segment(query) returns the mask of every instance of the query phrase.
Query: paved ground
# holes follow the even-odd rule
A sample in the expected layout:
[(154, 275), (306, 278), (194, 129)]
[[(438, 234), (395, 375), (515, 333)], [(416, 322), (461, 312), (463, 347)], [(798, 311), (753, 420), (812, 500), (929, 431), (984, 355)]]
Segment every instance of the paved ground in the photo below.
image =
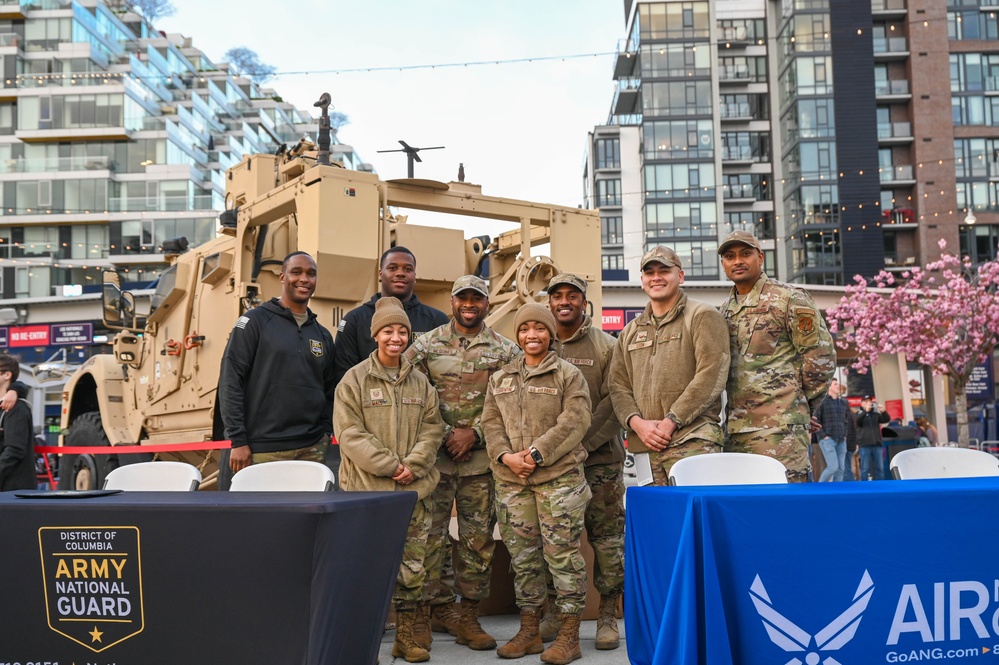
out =
[[(534, 664), (541, 663), (539, 656), (530, 655), (518, 660), (505, 660), (498, 657), (495, 651), (473, 651), (464, 646), (457, 645), (451, 635), (434, 633), (434, 641), (432, 646), (430, 663), (461, 665), (512, 663)], [(596, 621), (582, 621), (580, 635), (583, 658), (575, 662), (585, 665), (628, 665), (623, 620), (619, 618), (618, 625), (623, 640), (619, 649), (608, 651), (599, 651), (594, 648), (594, 641), (596, 626)], [(484, 629), (494, 637), (500, 645), (512, 638), (519, 628), (519, 616), (515, 615), (483, 616), (480, 621)], [(387, 631), (383, 637), (379, 655), (381, 665), (398, 664), (406, 663), (403, 658), (392, 659), (391, 652), (395, 631)]]

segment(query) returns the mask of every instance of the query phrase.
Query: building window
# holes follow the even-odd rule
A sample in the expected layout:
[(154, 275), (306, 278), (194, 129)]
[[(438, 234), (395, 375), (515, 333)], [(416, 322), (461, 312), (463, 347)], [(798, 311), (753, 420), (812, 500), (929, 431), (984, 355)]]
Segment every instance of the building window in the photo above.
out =
[(620, 142), (618, 138), (610, 139), (597, 139), (595, 143), (596, 165), (596, 169), (613, 168), (620, 168)]
[(960, 252), (962, 256), (968, 256), (973, 264), (980, 264), (997, 258), (997, 247), (999, 247), (999, 226), (991, 225), (961, 225), (959, 229), (960, 239)]
[(770, 160), (770, 141), (768, 132), (723, 132), (721, 137), (723, 148), (722, 161), (739, 161), (766, 162)]
[(602, 254), (602, 270), (623, 270), (625, 269), (623, 253), (614, 253), (612, 254)]
[(713, 112), (711, 89), (711, 84), (709, 80), (697, 81), (654, 82), (644, 84), (642, 90), (643, 114), (648, 117), (655, 116), (686, 116), (709, 115)]
[(664, 198), (675, 199), (706, 198), (714, 199), (715, 195), (715, 168), (713, 163), (674, 163), (670, 164), (649, 164), (644, 167), (645, 195), (647, 199), (655, 198), (660, 199)]
[(769, 176), (765, 174), (723, 174), (723, 182), (722, 186), (723, 198), (728, 199), (753, 199), (758, 201), (771, 200), (769, 181)]
[(739, 230), (744, 230), (752, 233), (760, 240), (775, 238), (775, 231), (773, 215), (772, 211), (741, 211), (739, 212), (725, 212), (723, 220), (725, 224), (723, 233)]
[[(720, 264), (717, 252), (718, 245), (717, 239), (711, 240), (674, 242), (669, 245), (677, 253), (680, 258), (685, 278), (718, 279), (720, 270)], [(649, 243), (646, 250), (651, 249), (656, 243)]]
[(688, 44), (654, 44), (641, 46), (641, 71), (643, 79), (654, 78), (679, 78), (698, 77), (709, 78), (711, 73), (711, 53), (709, 48), (694, 49)]
[(696, 121), (665, 121), (647, 122), (643, 126), (644, 155), (646, 159), (711, 159), (714, 155), (713, 145), (714, 137), (712, 120), (698, 120)]
[(707, 38), (710, 34), (709, 2), (669, 2), (667, 3), (639, 3), (638, 8), (641, 40), (684, 39), (703, 37)]
[(690, 202), (688, 203), (664, 203), (646, 204), (645, 211), (646, 240), (654, 245), (660, 240), (669, 240), (680, 237), (703, 236), (717, 237), (717, 205), (713, 202)]
[(601, 217), (601, 241), (603, 245), (618, 245), (623, 244), (623, 226), (622, 217), (618, 216), (611, 217)]
[(596, 181), (597, 189), (597, 207), (614, 206), (621, 206), (621, 183), (620, 179), (606, 179)]
[(735, 57), (719, 57), (719, 79), (725, 81), (762, 82), (767, 82), (767, 65), (765, 56), (739, 56)]
[(721, 101), (719, 109), (721, 118), (742, 118), (762, 120), (769, 118), (769, 109), (766, 94), (730, 94), (721, 96)]

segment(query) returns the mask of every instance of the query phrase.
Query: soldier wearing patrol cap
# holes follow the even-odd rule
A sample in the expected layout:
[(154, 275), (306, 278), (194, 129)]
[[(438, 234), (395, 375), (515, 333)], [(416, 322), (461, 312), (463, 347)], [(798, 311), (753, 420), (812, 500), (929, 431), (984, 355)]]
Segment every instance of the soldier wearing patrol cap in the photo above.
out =
[[(485, 325), (484, 321), (489, 309), (488, 283), (475, 275), (466, 275), (453, 282), (451, 303), (454, 320), (419, 336), (405, 354), (406, 360), (427, 374), (438, 393), (445, 432), (437, 463), (441, 478), (433, 494), (433, 524), (428, 544), (426, 563), (432, 630), (456, 635), (457, 642), (476, 650), (494, 649), (497, 642), (481, 628), (478, 619), (478, 603), (489, 596), (489, 580), (494, 549), (493, 530), (496, 523), (490, 463), (480, 422), (490, 375), (520, 354), (518, 347)], [(456, 504), (458, 517), (458, 564), (453, 580), (450, 567), (451, 550), (448, 532), (452, 510)], [(462, 599), (457, 611), (454, 606), (455, 591)]]
[(615, 347), (610, 376), (610, 388), (614, 409), (619, 419), (630, 431), (628, 445), (632, 452), (649, 453), (654, 482), (659, 485), (667, 485), (669, 469), (678, 460), (695, 454), (721, 452), (723, 435), (719, 420), (721, 409), (720, 395), (724, 388), (729, 364), (729, 351), (725, 321), (713, 306), (687, 297), (681, 288), (684, 278), (680, 257), (670, 248), (656, 245), (641, 258), (642, 287), (650, 299), (645, 311), (624, 328)]
[[(592, 407), (592, 417), (590, 427), (583, 439), (583, 447), (588, 452), (584, 472), (593, 495), (584, 514), (588, 540), (594, 551), (594, 584), (601, 597), (595, 643), (597, 649), (616, 649), (619, 645), (619, 633), (616, 621), (616, 611), (624, 582), (624, 463), (625, 453), (621, 434), (622, 428), (615, 415), (609, 393), (608, 377), (615, 339), (595, 326), (587, 312), (586, 281), (574, 274), (562, 273), (551, 279), (548, 285), (549, 307), (556, 320), (556, 334), (553, 347), (558, 355), (581, 371), (587, 383)], [(549, 583), (549, 596), (540, 633), (545, 642), (553, 639), (558, 631), (554, 598), (555, 588)]]
[(727, 277), (734, 282), (733, 290), (722, 306), (722, 313), (728, 322), (732, 357), (727, 386), (727, 450), (769, 455), (785, 464), (790, 482), (806, 482), (810, 468), (808, 454), (811, 416), (823, 400), (835, 372), (836, 356), (832, 338), (820, 313), (809, 295), (801, 289), (770, 279), (763, 271), (763, 252), (756, 237), (745, 231), (734, 231), (724, 238), (718, 250)]

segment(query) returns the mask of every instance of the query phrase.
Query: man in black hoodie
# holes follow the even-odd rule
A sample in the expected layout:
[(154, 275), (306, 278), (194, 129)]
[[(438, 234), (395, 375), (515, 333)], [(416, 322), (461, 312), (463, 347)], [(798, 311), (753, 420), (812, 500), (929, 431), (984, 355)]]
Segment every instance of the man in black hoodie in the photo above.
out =
[(224, 353), (219, 390), (219, 402), (226, 435), (233, 442), (228, 464), (234, 474), (250, 464), (283, 459), (302, 459), (324, 463), (331, 431), (334, 388), (334, 345), (331, 333), (320, 324), (308, 304), (316, 288), (317, 264), (306, 252), (293, 252), (284, 259), (281, 275), (282, 295), (246, 312), (235, 324)]
[[(410, 340), (415, 339), (419, 334), (433, 330), (449, 322), (447, 314), (420, 301), (414, 292), (416, 277), (416, 258), (407, 247), (397, 246), (385, 251), (381, 256), (379, 273), (380, 289), (370, 300), (347, 313), (339, 323), (336, 339), (337, 349), (335, 361), (335, 386), (339, 383), (348, 370), (366, 359), (378, 347), (369, 331), (377, 300), (384, 296), (393, 296), (401, 301), (412, 326)], [(338, 446), (332, 446), (328, 462), (336, 471), (339, 467), (340, 455)]]

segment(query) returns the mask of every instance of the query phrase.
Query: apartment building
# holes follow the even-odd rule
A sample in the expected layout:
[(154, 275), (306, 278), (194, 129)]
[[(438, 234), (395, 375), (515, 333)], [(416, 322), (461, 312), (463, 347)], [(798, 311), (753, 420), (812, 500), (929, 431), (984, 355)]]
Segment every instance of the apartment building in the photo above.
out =
[[(25, 362), (39, 362), (63, 348), (75, 361), (87, 356), (103, 340), (98, 299), (103, 271), (114, 267), (132, 290), (152, 283), (165, 266), (161, 244), (167, 239), (185, 236), (193, 247), (215, 236), (218, 213), (224, 209), (224, 173), (247, 153), (272, 152), (318, 130), (317, 120), (282, 100), (276, 92), (240, 75), (225, 63), (214, 63), (185, 36), (159, 33), (138, 14), (118, 11), (100, 0), (3, 0), (0, 4), (0, 57), (4, 66), (0, 99), (0, 316), (0, 346), (19, 354)], [(357, 158), (347, 146), (337, 146), (347, 167), (358, 167)]]
[(603, 260), (605, 287), (636, 285), (638, 257), (652, 244), (670, 244), (683, 256), (688, 283), (703, 282), (703, 288), (724, 280), (715, 254), (719, 239), (735, 228), (753, 230), (763, 242), (770, 275), (805, 285), (836, 287), (884, 268), (900, 271), (938, 256), (940, 240), (978, 261), (995, 257), (999, 236), (999, 44), (994, 0), (969, 0), (952, 5), (924, 0), (806, 0), (624, 1), (625, 36), (619, 44), (613, 72), (616, 88), (607, 122), (590, 133), (583, 179), (591, 206), (600, 208), (604, 232)]

